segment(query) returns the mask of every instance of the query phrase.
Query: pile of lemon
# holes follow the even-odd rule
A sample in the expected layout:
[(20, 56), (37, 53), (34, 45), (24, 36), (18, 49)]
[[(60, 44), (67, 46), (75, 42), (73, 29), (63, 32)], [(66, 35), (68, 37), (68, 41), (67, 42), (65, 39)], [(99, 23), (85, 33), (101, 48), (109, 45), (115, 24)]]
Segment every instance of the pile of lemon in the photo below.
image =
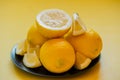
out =
[(90, 29), (86, 28), (80, 19), (79, 15), (76, 13), (74, 13), (72, 18), (65, 12), (63, 10), (55, 9), (48, 9), (50, 10), (45, 10), (39, 13), (36, 18), (35, 24), (28, 30), (27, 37), (26, 39), (18, 43), (16, 50), (16, 54), (19, 55), (23, 56), (23, 62), (25, 66), (30, 68), (34, 68), (42, 66), (47, 70), (54, 73), (62, 73), (67, 71), (73, 67), (73, 65), (76, 69), (81, 70), (86, 68), (91, 62), (94, 59), (100, 54), (102, 47), (102, 41), (98, 33), (97, 33), (92, 29)]

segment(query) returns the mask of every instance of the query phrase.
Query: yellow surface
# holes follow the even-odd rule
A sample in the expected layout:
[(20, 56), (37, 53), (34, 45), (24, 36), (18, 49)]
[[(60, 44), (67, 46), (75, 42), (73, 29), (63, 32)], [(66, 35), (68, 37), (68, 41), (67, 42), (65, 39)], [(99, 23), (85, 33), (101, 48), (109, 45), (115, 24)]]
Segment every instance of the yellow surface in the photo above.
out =
[[(0, 80), (120, 80), (120, 0), (0, 0)], [(27, 31), (32, 24), (34, 23), (36, 15), (42, 10), (50, 8), (56, 8), (63, 9), (71, 15), (72, 15), (73, 12), (77, 12), (81, 15), (80, 16), (86, 25), (86, 26), (94, 28), (101, 36), (103, 40), (103, 45), (102, 54), (100, 62), (91, 69), (85, 73), (75, 76), (71, 77), (59, 78), (53, 78), (36, 76), (31, 74), (29, 74), (17, 68), (12, 62), (10, 58), (10, 53), (11, 49), (14, 45), (15, 44), (21, 40), (23, 40), (26, 36)]]

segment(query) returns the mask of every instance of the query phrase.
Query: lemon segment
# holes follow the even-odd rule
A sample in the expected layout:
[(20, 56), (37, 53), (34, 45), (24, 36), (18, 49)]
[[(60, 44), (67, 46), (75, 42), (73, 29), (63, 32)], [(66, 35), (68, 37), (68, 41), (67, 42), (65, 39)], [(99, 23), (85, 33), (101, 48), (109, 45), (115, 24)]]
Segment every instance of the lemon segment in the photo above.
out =
[(75, 65), (74, 65), (76, 69), (77, 69), (81, 70), (86, 68), (87, 67), (88, 67), (92, 60), (89, 58), (88, 58), (81, 53), (77, 52), (76, 53), (76, 58)]
[(73, 24), (72, 29), (73, 27), (72, 32), (73, 36), (77, 36), (82, 34), (85, 33), (86, 29), (87, 30), (85, 26), (81, 20), (78, 14), (79, 13), (74, 13), (73, 16)]
[(40, 45), (36, 45), (28, 44), (27, 51), (27, 53), (31, 54), (34, 53), (34, 50), (36, 54), (39, 59), (39, 53), (41, 45), (40, 47)]
[(48, 38), (54, 38), (63, 36), (70, 28), (72, 23), (72, 19), (71, 18), (67, 13), (62, 10), (56, 9), (48, 9), (50, 10), (45, 10), (39, 13), (36, 18), (36, 24), (38, 28), (40, 33), (44, 36)]
[(17, 55), (19, 55), (23, 56), (27, 51), (27, 40), (22, 40), (24, 41), (20, 41), (17, 45), (16, 52)]
[(25, 54), (23, 58), (23, 62), (26, 67), (33, 68), (40, 67), (41, 65), (41, 64), (38, 57), (37, 56), (35, 52), (33, 53), (30, 54), (30, 53)]

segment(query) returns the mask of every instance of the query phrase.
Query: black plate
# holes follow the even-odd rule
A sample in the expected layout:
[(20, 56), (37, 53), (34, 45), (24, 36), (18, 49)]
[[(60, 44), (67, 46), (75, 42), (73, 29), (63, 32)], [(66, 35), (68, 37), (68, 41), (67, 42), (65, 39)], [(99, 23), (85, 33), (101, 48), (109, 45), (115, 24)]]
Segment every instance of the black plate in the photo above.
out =
[(36, 68), (28, 68), (25, 66), (24, 65), (22, 61), (23, 57), (18, 55), (16, 55), (16, 47), (15, 45), (12, 49), (11, 56), (12, 61), (16, 66), (22, 70), (35, 75), (41, 76), (54, 77), (58, 77), (71, 76), (79, 73), (80, 74), (86, 71), (92, 67), (99, 61), (100, 57), (100, 55), (96, 58), (93, 60), (92, 61), (88, 67), (82, 70), (78, 70), (73, 67), (68, 71), (67, 72), (58, 74), (52, 73), (46, 70), (43, 66)]

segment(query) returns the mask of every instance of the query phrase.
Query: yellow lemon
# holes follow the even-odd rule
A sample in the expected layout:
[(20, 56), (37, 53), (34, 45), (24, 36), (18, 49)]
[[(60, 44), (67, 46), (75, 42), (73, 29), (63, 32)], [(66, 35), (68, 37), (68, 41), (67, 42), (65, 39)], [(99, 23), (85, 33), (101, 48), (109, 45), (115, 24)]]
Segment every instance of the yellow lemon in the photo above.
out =
[(36, 22), (37, 28), (38, 28), (40, 33), (44, 36), (48, 38), (54, 38), (63, 36), (70, 28), (72, 23), (72, 19), (71, 18), (67, 13), (62, 10), (56, 9), (47, 9), (49, 10), (45, 10), (39, 13), (36, 18)]
[(37, 45), (33, 45), (29, 43), (27, 46), (27, 53), (34, 53), (34, 50), (36, 54), (39, 59), (39, 55), (40, 47), (42, 46)]
[(40, 67), (41, 65), (41, 63), (35, 51), (32, 53), (26, 53), (23, 58), (23, 62), (26, 67), (33, 68)]
[(94, 29), (91, 29), (87, 30), (84, 34), (77, 36), (71, 36), (66, 38), (72, 45), (76, 51), (83, 53), (86, 57), (93, 59), (97, 57), (100, 53), (102, 48), (102, 42), (101, 38), (98, 33), (93, 30)]
[(73, 21), (72, 26), (68, 32), (64, 35), (64, 39), (65, 38), (72, 36), (78, 36), (85, 33), (87, 29), (86, 26), (85, 26), (80, 18), (78, 13), (74, 13), (73, 16)]
[(43, 45), (40, 50), (40, 58), (41, 62), (46, 69), (51, 72), (56, 73), (62, 73), (67, 71), (74, 65), (75, 61), (75, 55), (73, 47), (64, 39), (60, 38), (56, 39), (53, 39), (49, 40), (43, 44)]
[(27, 39), (30, 44), (37, 45), (41, 46), (47, 39), (41, 35), (39, 31), (38, 30), (34, 24), (31, 28), (30, 26), (30, 30), (29, 28), (27, 35)]
[(27, 40), (23, 40), (21, 41), (17, 44), (16, 53), (17, 55), (21, 55), (22, 57), (27, 51), (27, 43), (28, 45)]
[(81, 70), (86, 68), (87, 67), (88, 67), (92, 60), (89, 58), (88, 58), (81, 53), (80, 52), (76, 52), (76, 60), (74, 65), (76, 69), (77, 69)]
[(85, 26), (79, 16), (78, 13), (74, 13), (73, 16), (73, 24), (72, 29), (73, 27), (72, 32), (73, 37), (74, 36), (77, 36), (82, 34), (87, 30)]
[[(34, 45), (28, 42), (27, 44), (26, 53), (25, 55), (24, 53), (23, 62), (26, 67), (33, 68), (40, 67), (41, 65), (41, 63), (39, 59), (39, 55), (40, 45)], [(27, 40), (26, 39), (26, 41), (27, 41)]]

